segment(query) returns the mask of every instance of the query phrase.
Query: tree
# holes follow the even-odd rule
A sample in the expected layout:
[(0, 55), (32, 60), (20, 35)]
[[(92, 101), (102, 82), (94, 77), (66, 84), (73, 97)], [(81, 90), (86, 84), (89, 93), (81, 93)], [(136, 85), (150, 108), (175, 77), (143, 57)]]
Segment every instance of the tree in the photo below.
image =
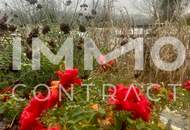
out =
[(143, 9), (145, 11), (156, 20), (162, 21), (166, 21), (166, 20), (170, 21), (179, 16), (180, 16), (181, 13), (183, 9), (184, 8), (182, 2), (183, 4), (184, 0), (144, 0), (143, 3), (144, 6)]
[(182, 0), (161, 0), (160, 8), (161, 20), (163, 21), (168, 20), (168, 21), (172, 20), (180, 15), (182, 10)]

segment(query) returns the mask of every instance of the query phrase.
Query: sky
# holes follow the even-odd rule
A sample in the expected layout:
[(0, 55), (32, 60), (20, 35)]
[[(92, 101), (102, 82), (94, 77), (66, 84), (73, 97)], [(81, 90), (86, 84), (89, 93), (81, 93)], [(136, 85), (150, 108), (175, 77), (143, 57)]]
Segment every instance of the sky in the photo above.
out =
[[(116, 6), (117, 10), (119, 10), (124, 7), (126, 7), (126, 8), (131, 15), (131, 13), (133, 14), (137, 14), (142, 12), (137, 8), (143, 3), (141, 1), (143, 0), (115, 0), (118, 1), (113, 4)], [(15, 0), (0, 0), (0, 5), (3, 5), (4, 1), (8, 2), (6, 3), (12, 3), (13, 5), (13, 2), (10, 2)], [(84, 1), (87, 1), (84, 3), (91, 4), (92, 2), (92, 0), (81, 0), (83, 4)], [(76, 2), (78, 0), (71, 0)], [(99, 0), (103, 2), (105, 0)], [(59, 1), (63, 1), (65, 0), (61, 0)], [(56, 0), (58, 1), (60, 0)]]
[(141, 2), (142, 4), (141, 0), (117, 0), (119, 1), (115, 3), (116, 6), (121, 7), (125, 6), (130, 13), (140, 13), (140, 9), (139, 11), (138, 6), (140, 6)]
[[(116, 0), (115, 5), (118, 9), (122, 9), (120, 8), (126, 7), (130, 14), (131, 13), (138, 13), (142, 12), (138, 9), (138, 5), (139, 7), (142, 3), (142, 0)], [(92, 0), (85, 0), (89, 3), (92, 3)], [(105, 0), (101, 0), (99, 1), (103, 1)]]

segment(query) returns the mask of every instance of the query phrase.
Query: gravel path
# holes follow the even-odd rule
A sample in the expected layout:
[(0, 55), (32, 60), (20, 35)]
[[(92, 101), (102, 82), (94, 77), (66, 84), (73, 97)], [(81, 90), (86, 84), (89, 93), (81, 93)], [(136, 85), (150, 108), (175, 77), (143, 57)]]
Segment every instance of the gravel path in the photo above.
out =
[(160, 118), (163, 123), (167, 125), (170, 125), (171, 126), (171, 130), (188, 130), (188, 121), (186, 116), (175, 112), (170, 111), (169, 109), (165, 109), (161, 114)]

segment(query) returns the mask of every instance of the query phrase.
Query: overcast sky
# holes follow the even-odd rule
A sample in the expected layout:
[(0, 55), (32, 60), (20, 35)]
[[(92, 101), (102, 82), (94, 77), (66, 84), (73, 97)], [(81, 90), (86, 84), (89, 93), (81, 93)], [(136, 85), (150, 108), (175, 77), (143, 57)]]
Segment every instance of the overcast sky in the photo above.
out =
[(125, 6), (128, 10), (130, 13), (137, 13), (138, 12), (139, 13), (140, 12), (138, 8), (136, 7), (140, 6), (141, 2), (142, 4), (141, 0), (118, 0), (118, 2), (114, 3), (119, 7)]
[[(142, 5), (142, 1), (141, 3), (142, 0), (115, 0), (118, 2), (115, 2), (115, 6), (116, 6), (118, 10), (122, 8), (122, 7), (126, 7), (130, 14), (131, 13), (135, 14), (137, 13), (141, 13), (141, 11), (139, 11), (138, 6)], [(10, 1), (15, 1), (13, 0), (0, 0), (1, 7), (3, 5), (4, 1), (7, 1), (9, 3), (14, 3)], [(81, 0), (83, 4), (84, 1), (87, 1), (84, 3), (91, 4), (92, 2), (92, 0)], [(56, 0), (56, 1), (60, 2), (58, 1), (64, 1), (62, 0)], [(76, 2), (76, 1), (77, 0), (73, 0), (71, 1), (75, 1), (74, 3)], [(99, 0), (103, 2), (105, 0)]]
[[(141, 1), (143, 0), (115, 0), (118, 2), (115, 2), (116, 7), (119, 8), (126, 7), (129, 12), (132, 13), (140, 13), (139, 8), (138, 10), (138, 6), (139, 6), (143, 3)], [(87, 2), (92, 3), (92, 0), (86, 0)], [(101, 0), (99, 1), (103, 1), (105, 0)]]

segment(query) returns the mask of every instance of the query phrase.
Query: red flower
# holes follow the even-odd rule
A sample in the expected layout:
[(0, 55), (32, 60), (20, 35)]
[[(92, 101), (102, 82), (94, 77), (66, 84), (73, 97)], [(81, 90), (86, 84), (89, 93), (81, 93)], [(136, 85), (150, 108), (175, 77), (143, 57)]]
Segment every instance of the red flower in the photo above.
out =
[[(73, 85), (78, 84), (76, 85), (81, 85), (82, 82), (81, 81), (79, 77), (78, 79), (78, 70), (76, 69), (72, 69), (74, 70), (66, 70), (65, 72), (59, 71), (57, 73), (60, 79), (60, 81), (53, 81), (51, 85), (51, 92), (47, 100), (43, 101), (40, 101), (41, 99), (45, 99), (45, 98), (41, 93), (36, 96), (36, 98), (33, 98), (25, 109), (21, 115), (20, 122), (19, 120), (20, 126), (20, 130), (47, 130), (38, 120), (38, 119), (44, 111), (46, 111), (56, 105), (59, 101), (59, 93), (58, 86), (59, 88), (59, 83), (63, 85), (64, 88), (68, 89)], [(48, 128), (48, 130), (59, 130), (58, 126), (54, 128)], [(39, 98), (40, 100), (38, 100)]]
[(78, 77), (78, 69), (69, 69), (64, 72), (62, 71), (57, 71), (57, 74), (60, 79), (60, 84), (66, 89), (72, 88), (71, 87), (71, 85), (81, 85), (82, 83), (81, 79)]
[(144, 120), (144, 121), (148, 121), (150, 120), (151, 108), (150, 103), (146, 97), (141, 93), (140, 92), (139, 88), (135, 87), (125, 87), (124, 85), (120, 84), (113, 88), (109, 89), (109, 92), (110, 96), (108, 100), (108, 103), (114, 105), (116, 105), (116, 109), (121, 110), (125, 110), (131, 112), (133, 118), (136, 119), (140, 118)]
[(48, 109), (56, 105), (59, 101), (59, 93), (58, 84), (55, 86), (51, 86), (51, 92), (50, 96), (47, 101), (47, 106), (46, 104), (47, 109)]
[(105, 60), (105, 56), (101, 55), (98, 57), (98, 62), (103, 65), (104, 64), (106, 64)]
[(190, 91), (190, 80), (187, 81), (183, 83), (183, 87), (187, 90)]
[(174, 93), (173, 92), (169, 90), (168, 93), (168, 100), (169, 102), (173, 102), (174, 100)]
[(42, 99), (46, 98), (41, 94), (38, 94), (36, 97), (38, 98), (33, 98), (28, 105), (24, 110), (22, 114), (21, 115), (20, 122), (19, 120), (20, 126), (20, 130), (34, 130), (34, 128), (39, 127), (39, 123), (37, 119), (39, 118), (42, 113), (46, 108), (46, 105), (47, 101), (40, 101), (37, 99)]
[[(40, 93), (35, 97), (32, 99), (28, 105), (24, 110), (21, 115), (20, 122), (19, 120), (20, 125), (20, 129), (18, 130), (59, 130), (58, 128), (56, 129), (52, 128), (48, 128), (48, 129), (43, 126), (38, 120), (38, 119), (41, 115), (43, 112), (52, 107), (57, 103), (58, 103), (58, 96), (59, 98), (58, 90), (54, 90), (56, 89), (54, 87), (51, 91), (50, 97), (46, 100), (44, 101), (40, 101), (46, 98)], [(38, 100), (39, 99), (41, 100)]]
[(48, 128), (48, 130), (60, 130), (59, 126), (56, 127)]
[(0, 89), (0, 94), (8, 94), (12, 93), (12, 89), (13, 91), (12, 87), (5, 87), (4, 89)]
[[(59, 83), (63, 85), (64, 88), (68, 89), (72, 86), (70, 85), (81, 85), (82, 82), (81, 81), (78, 77), (78, 70), (76, 69), (72, 69), (74, 70), (66, 70), (65, 72), (59, 71), (57, 73), (60, 79), (60, 81), (53, 81), (51, 84), (51, 91), (49, 97), (45, 100), (47, 98), (41, 94), (42, 93), (37, 94), (37, 96), (31, 100), (27, 107), (24, 110), (21, 115), (20, 120), (19, 122), (20, 126), (19, 130), (59, 130), (59, 127), (46, 128), (40, 123), (38, 119), (44, 111), (46, 111), (56, 105), (59, 101)], [(43, 99), (46, 101), (42, 101), (41, 100)]]
[(161, 90), (161, 85), (159, 84), (154, 84), (153, 83), (152, 88), (153, 93), (158, 94)]
[(98, 60), (99, 64), (101, 64), (101, 67), (103, 71), (106, 71), (111, 68), (116, 64), (116, 60), (112, 60), (107, 63), (106, 62), (105, 56), (104, 55), (100, 55), (97, 60)]

